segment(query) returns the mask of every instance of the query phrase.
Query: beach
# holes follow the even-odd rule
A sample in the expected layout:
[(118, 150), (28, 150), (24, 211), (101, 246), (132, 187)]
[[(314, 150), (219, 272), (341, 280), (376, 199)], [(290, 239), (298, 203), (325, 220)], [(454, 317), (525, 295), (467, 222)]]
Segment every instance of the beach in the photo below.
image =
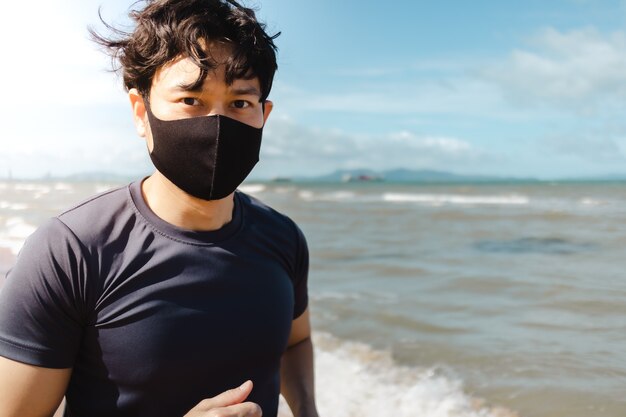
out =
[[(618, 183), (520, 183), (435, 185), (374, 183), (247, 183), (240, 188), (293, 218), (306, 234), (311, 254), (310, 301), (316, 351), (317, 390), (321, 415), (345, 416), (444, 417), (623, 417), (626, 413), (626, 303), (626, 282), (623, 278), (624, 249), (626, 242), (626, 185)], [(90, 195), (120, 184), (93, 182), (0, 182), (0, 281), (11, 266), (25, 238), (46, 219)]]

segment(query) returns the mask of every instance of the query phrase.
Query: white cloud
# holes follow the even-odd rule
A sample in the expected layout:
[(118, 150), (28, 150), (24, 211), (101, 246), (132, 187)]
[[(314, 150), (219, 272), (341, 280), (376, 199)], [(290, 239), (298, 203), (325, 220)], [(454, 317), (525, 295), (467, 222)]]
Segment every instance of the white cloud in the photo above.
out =
[[(91, 24), (101, 28), (98, 18), (98, 4), (93, 2), (55, 1), (38, 0), (29, 6), (37, 12), (29, 14), (28, 21), (14, 17), (23, 15), (24, 3), (10, 2), (4, 4), (0, 27), (0, 36), (3, 40), (3, 55), (6, 59), (0, 69), (0, 77), (4, 80), (2, 90), (4, 99), (0, 103), (3, 120), (0, 142), (2, 149), (0, 157), (0, 177), (10, 169), (15, 176), (37, 176), (49, 173), (60, 175), (76, 172), (113, 169), (123, 172), (138, 165), (135, 155), (141, 147), (141, 141), (131, 141), (135, 136), (122, 86), (118, 79), (110, 72), (110, 58), (102, 53), (89, 38), (87, 27)], [(106, 19), (115, 21), (125, 14), (128, 2), (110, 1), (102, 8)]]
[(138, 175), (148, 172), (152, 169), (145, 143), (137, 137), (133, 137), (132, 133), (118, 136), (109, 129), (98, 134), (92, 132), (89, 137), (80, 142), (51, 147), (15, 146), (11, 151), (0, 154), (0, 177), (4, 177), (10, 172), (14, 177), (23, 178), (39, 177), (46, 175), (61, 176), (85, 172), (108, 172)]
[(457, 138), (445, 137), (423, 136), (407, 131), (403, 131), (377, 136), (356, 135), (336, 130), (327, 129), (307, 128), (287, 118), (278, 118), (269, 123), (265, 130), (260, 163), (254, 173), (254, 177), (269, 177), (285, 175), (315, 175), (328, 173), (337, 169), (366, 168), (380, 170), (404, 167), (415, 169), (430, 168), (471, 171), (493, 157), (486, 152), (476, 148), (468, 142)]
[[(601, 120), (614, 119), (618, 129), (623, 128), (626, 93), (626, 32), (602, 33), (593, 28), (565, 31), (548, 28), (532, 37), (526, 47), (513, 50), (506, 56), (488, 62), (481, 57), (463, 56), (427, 57), (401, 65), (337, 70), (341, 83), (331, 77), (325, 88), (315, 89), (303, 84), (289, 85), (277, 79), (273, 94), (279, 106), (296, 116), (319, 117), (320, 127), (307, 127), (285, 118), (272, 119), (266, 129), (261, 164), (255, 172), (264, 176), (326, 173), (338, 168), (367, 167), (382, 169), (400, 167), (450, 169), (469, 172), (495, 167), (506, 169), (501, 158), (453, 135), (440, 135), (442, 131), (462, 132), (461, 121), (471, 120), (472, 136), (491, 130), (490, 121), (513, 120), (538, 126), (550, 126), (553, 132), (538, 149), (549, 150), (551, 154), (595, 161), (613, 160), (623, 154), (626, 143), (602, 128), (592, 129)], [(0, 177), (8, 166), (15, 174), (40, 175), (47, 172), (66, 173), (88, 170), (111, 170), (123, 172), (133, 167), (142, 172), (150, 167), (143, 143), (136, 139), (120, 81), (106, 71), (111, 61), (88, 39), (87, 24), (97, 24), (97, 2), (53, 1), (36, 0), (28, 23), (10, 16), (19, 16), (24, 5), (16, 1), (4, 4), (0, 25), (5, 62), (0, 68), (0, 77), (5, 80), (0, 110), (3, 114), (3, 128), (0, 134)], [(357, 134), (330, 129), (327, 114), (334, 116), (345, 114), (369, 120), (380, 119), (377, 131), (389, 131), (378, 136)], [(395, 126), (384, 127), (388, 115), (422, 120), (419, 135)], [(107, 21), (120, 21), (130, 3), (124, 0), (106, 1), (103, 10)], [(587, 116), (587, 124), (579, 121), (580, 133), (568, 136), (573, 129), (568, 123), (581, 113)]]
[(623, 109), (626, 96), (626, 33), (619, 31), (608, 34), (601, 33), (595, 29), (590, 28), (561, 32), (551, 27), (542, 31), (531, 39), (531, 49), (516, 49), (503, 61), (486, 68), (483, 72), (485, 78), (499, 85), (508, 97), (516, 103), (527, 104), (541, 103), (564, 108), (590, 111), (616, 104)]
[(334, 91), (314, 90), (310, 91), (280, 82), (276, 86), (276, 94), (286, 107), (308, 111), (343, 112), (366, 114), (443, 114), (481, 117), (504, 120), (546, 120), (564, 113), (593, 117), (610, 112), (623, 112), (626, 106), (626, 31), (603, 33), (591, 27), (568, 31), (546, 28), (529, 37), (526, 47), (513, 49), (507, 56), (489, 58), (468, 56), (423, 59), (395, 66), (343, 69), (336, 72), (343, 80), (340, 89), (333, 85)]
[(14, 17), (23, 15), (24, 5), (18, 2), (9, 2), (3, 6), (3, 18), (0, 27), (0, 36), (3, 40), (3, 55), (6, 59), (4, 64), (0, 67), (0, 76), (3, 80), (3, 96), (11, 99), (0, 102), (0, 110), (18, 113), (22, 111), (54, 111), (59, 107), (80, 105), (84, 103), (109, 103), (117, 101), (122, 94), (122, 87), (107, 70), (110, 66), (110, 59), (103, 54), (89, 38), (87, 25), (97, 22), (97, 5), (90, 2), (50, 1), (38, 1), (31, 6), (36, 9), (36, 13), (30, 13), (27, 21)]
[(418, 80), (395, 78), (390, 81), (378, 81), (351, 87), (340, 92), (309, 91), (282, 83), (277, 84), (273, 96), (282, 107), (302, 111), (344, 112), (377, 115), (457, 114), (493, 117), (495, 113), (506, 117), (498, 87), (483, 80), (461, 76), (451, 77), (422, 79)]
[(472, 146), (467, 142), (452, 138), (444, 138), (438, 137), (430, 138), (431, 137), (421, 140), (421, 146), (432, 149), (438, 149), (451, 155), (462, 155), (467, 154), (473, 151)]

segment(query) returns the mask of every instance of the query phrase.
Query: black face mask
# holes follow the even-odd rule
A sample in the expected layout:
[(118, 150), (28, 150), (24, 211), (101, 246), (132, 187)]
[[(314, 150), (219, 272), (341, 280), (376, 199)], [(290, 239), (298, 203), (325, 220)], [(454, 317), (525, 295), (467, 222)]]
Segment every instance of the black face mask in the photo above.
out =
[(154, 146), (150, 156), (153, 163), (160, 172), (180, 189), (195, 197), (206, 200), (216, 200), (224, 198), (236, 190), (258, 162), (263, 128), (256, 128), (222, 115), (213, 115), (166, 121), (156, 118), (150, 110), (149, 103), (145, 101)]

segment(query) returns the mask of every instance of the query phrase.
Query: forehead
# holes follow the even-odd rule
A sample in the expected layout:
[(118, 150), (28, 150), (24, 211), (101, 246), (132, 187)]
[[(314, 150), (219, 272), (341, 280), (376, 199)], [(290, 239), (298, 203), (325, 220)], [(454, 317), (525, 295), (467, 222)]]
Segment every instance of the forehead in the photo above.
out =
[(208, 44), (205, 48), (208, 58), (216, 64), (215, 69), (207, 72), (206, 77), (201, 85), (196, 85), (201, 73), (200, 69), (188, 56), (180, 56), (158, 68), (153, 77), (152, 84), (152, 88), (165, 89), (179, 89), (184, 86), (188, 87), (194, 85), (193, 91), (202, 90), (210, 87), (215, 88), (217, 84), (223, 87), (244, 86), (248, 88), (254, 87), (260, 91), (260, 83), (257, 77), (247, 78), (235, 78), (230, 86), (226, 84), (226, 66), (233, 53), (232, 47), (227, 44), (214, 42)]
[(202, 84), (189, 88), (196, 83), (200, 75), (200, 68), (190, 59), (186, 57), (180, 57), (171, 62), (164, 65), (155, 72), (152, 82), (152, 88), (163, 89), (179, 89), (183, 87), (188, 87), (185, 89), (202, 90), (209, 88), (214, 88), (219, 85), (225, 88), (231, 88), (237, 86), (245, 86), (254, 87), (260, 90), (260, 83), (258, 77), (246, 78), (235, 78), (231, 85), (227, 85), (226, 78), (226, 69), (225, 64), (220, 64), (213, 70), (208, 72)]

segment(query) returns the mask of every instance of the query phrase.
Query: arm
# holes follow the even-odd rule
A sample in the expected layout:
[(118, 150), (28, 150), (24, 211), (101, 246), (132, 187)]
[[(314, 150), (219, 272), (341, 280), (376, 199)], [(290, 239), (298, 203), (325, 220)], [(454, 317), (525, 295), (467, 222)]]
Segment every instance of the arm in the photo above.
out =
[(281, 363), (281, 392), (289, 405), (295, 417), (318, 417), (315, 401), (313, 357), (313, 346), (311, 340), (311, 332), (309, 311), (307, 307), (304, 313), (293, 321), (287, 349), (283, 355)]
[[(70, 379), (72, 369), (57, 369), (37, 367), (8, 359), (0, 356), (0, 417), (52, 417), (61, 403)], [(248, 381), (241, 386), (225, 392), (215, 397), (203, 400), (185, 415), (185, 417), (261, 417), (261, 408), (256, 404), (244, 401), (252, 390), (252, 383)]]
[(0, 356), (0, 417), (51, 417), (61, 402), (66, 390), (71, 374), (71, 369), (57, 369), (38, 367), (11, 360)]

